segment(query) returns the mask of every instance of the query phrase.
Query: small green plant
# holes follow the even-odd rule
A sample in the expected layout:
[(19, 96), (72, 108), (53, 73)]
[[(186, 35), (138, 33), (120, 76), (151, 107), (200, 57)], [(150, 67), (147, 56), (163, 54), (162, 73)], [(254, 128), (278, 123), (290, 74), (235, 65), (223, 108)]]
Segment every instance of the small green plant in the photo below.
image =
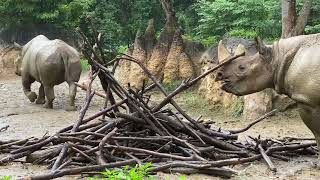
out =
[(129, 166), (126, 166), (121, 169), (115, 170), (111, 170), (107, 169), (103, 172), (101, 172), (102, 178), (92, 177), (87, 180), (141, 180), (148, 179), (152, 178), (150, 174), (151, 168), (152, 170), (152, 165), (151, 163), (147, 163), (147, 164), (139, 166), (137, 165), (134, 167), (130, 169)]
[(186, 176), (183, 175), (179, 177), (179, 180), (186, 180)]
[(12, 178), (12, 176), (2, 176), (4, 177), (0, 177), (0, 180), (11, 180)]
[(90, 68), (90, 66), (87, 59), (83, 58), (84, 59), (80, 59), (81, 67), (83, 71), (88, 71)]
[(118, 53), (126, 53), (128, 50), (128, 46), (127, 46), (122, 45), (118, 47), (117, 50)]

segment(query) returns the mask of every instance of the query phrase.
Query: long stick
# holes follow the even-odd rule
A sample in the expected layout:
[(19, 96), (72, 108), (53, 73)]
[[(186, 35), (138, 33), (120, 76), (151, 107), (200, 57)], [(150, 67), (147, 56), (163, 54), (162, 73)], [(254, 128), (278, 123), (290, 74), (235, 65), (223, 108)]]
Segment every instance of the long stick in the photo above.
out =
[(258, 118), (253, 122), (251, 123), (246, 127), (242, 129), (236, 130), (229, 130), (230, 133), (236, 134), (244, 132), (251, 128), (252, 126), (260, 122), (268, 117), (269, 117), (277, 113), (278, 112), (280, 111), (277, 109), (275, 109), (271, 111)]

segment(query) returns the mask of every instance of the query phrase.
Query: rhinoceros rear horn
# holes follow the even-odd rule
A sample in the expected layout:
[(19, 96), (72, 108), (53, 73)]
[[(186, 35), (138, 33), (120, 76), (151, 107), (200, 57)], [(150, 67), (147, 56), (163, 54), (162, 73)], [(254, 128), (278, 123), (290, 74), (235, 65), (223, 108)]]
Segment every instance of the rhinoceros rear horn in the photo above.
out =
[(243, 51), (246, 55), (247, 52), (245, 46), (243, 44), (239, 44), (235, 51), (235, 55), (239, 55), (243, 53)]
[(224, 45), (223, 44), (221, 39), (218, 46), (218, 62), (221, 63), (221, 61), (222, 61), (230, 56), (231, 56), (230, 52), (228, 51)]
[(21, 49), (23, 48), (24, 47), (19, 44), (15, 42), (14, 43), (14, 47), (20, 49)]

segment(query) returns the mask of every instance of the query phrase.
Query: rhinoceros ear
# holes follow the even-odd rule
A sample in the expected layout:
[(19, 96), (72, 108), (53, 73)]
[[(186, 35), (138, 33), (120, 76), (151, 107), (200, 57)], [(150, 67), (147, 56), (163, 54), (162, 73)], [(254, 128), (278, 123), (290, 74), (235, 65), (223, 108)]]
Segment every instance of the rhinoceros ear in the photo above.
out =
[(239, 55), (243, 53), (247, 54), (245, 53), (247, 53), (245, 46), (243, 44), (239, 44), (235, 51), (235, 55)]
[(230, 52), (228, 51), (224, 45), (223, 44), (221, 39), (218, 46), (218, 61), (219, 63), (222, 62), (222, 61), (230, 56), (231, 56)]
[(260, 37), (256, 37), (255, 40), (257, 49), (260, 55), (262, 55), (263, 59), (268, 60), (266, 61), (271, 61), (272, 53), (272, 48), (268, 47), (261, 39)]

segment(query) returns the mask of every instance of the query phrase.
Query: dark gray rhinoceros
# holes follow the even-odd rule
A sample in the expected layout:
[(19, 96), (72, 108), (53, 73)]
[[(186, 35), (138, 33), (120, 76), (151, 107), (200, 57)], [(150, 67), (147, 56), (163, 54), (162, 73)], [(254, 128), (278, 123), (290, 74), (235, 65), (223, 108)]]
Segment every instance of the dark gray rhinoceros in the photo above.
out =
[[(78, 52), (72, 47), (60, 40), (50, 40), (46, 37), (42, 35), (38, 35), (21, 48), (22, 50), (16, 61), (16, 74), (22, 76), (22, 80), (23, 90), (25, 94), (31, 102), (36, 101), (37, 104), (44, 104), (44, 108), (53, 108), (53, 101), (55, 97), (53, 87), (66, 81), (69, 86), (69, 100), (65, 110), (76, 110), (75, 104), (74, 102), (76, 94), (76, 87), (75, 82), (79, 81), (81, 70), (80, 60)], [(38, 96), (30, 90), (31, 85), (35, 80), (41, 83)]]
[(258, 52), (251, 56), (243, 56), (236, 59), (222, 68), (217, 72), (216, 79), (218, 81), (223, 81), (222, 89), (230, 93), (238, 95), (245, 95), (259, 91), (260, 91), (266, 88), (274, 88), (278, 93), (287, 95), (298, 103), (299, 110), (301, 118), (314, 135), (319, 149), (320, 149), (320, 34), (314, 34), (312, 35), (303, 35), (281, 40), (270, 45), (265, 45), (261, 40), (257, 39)]

